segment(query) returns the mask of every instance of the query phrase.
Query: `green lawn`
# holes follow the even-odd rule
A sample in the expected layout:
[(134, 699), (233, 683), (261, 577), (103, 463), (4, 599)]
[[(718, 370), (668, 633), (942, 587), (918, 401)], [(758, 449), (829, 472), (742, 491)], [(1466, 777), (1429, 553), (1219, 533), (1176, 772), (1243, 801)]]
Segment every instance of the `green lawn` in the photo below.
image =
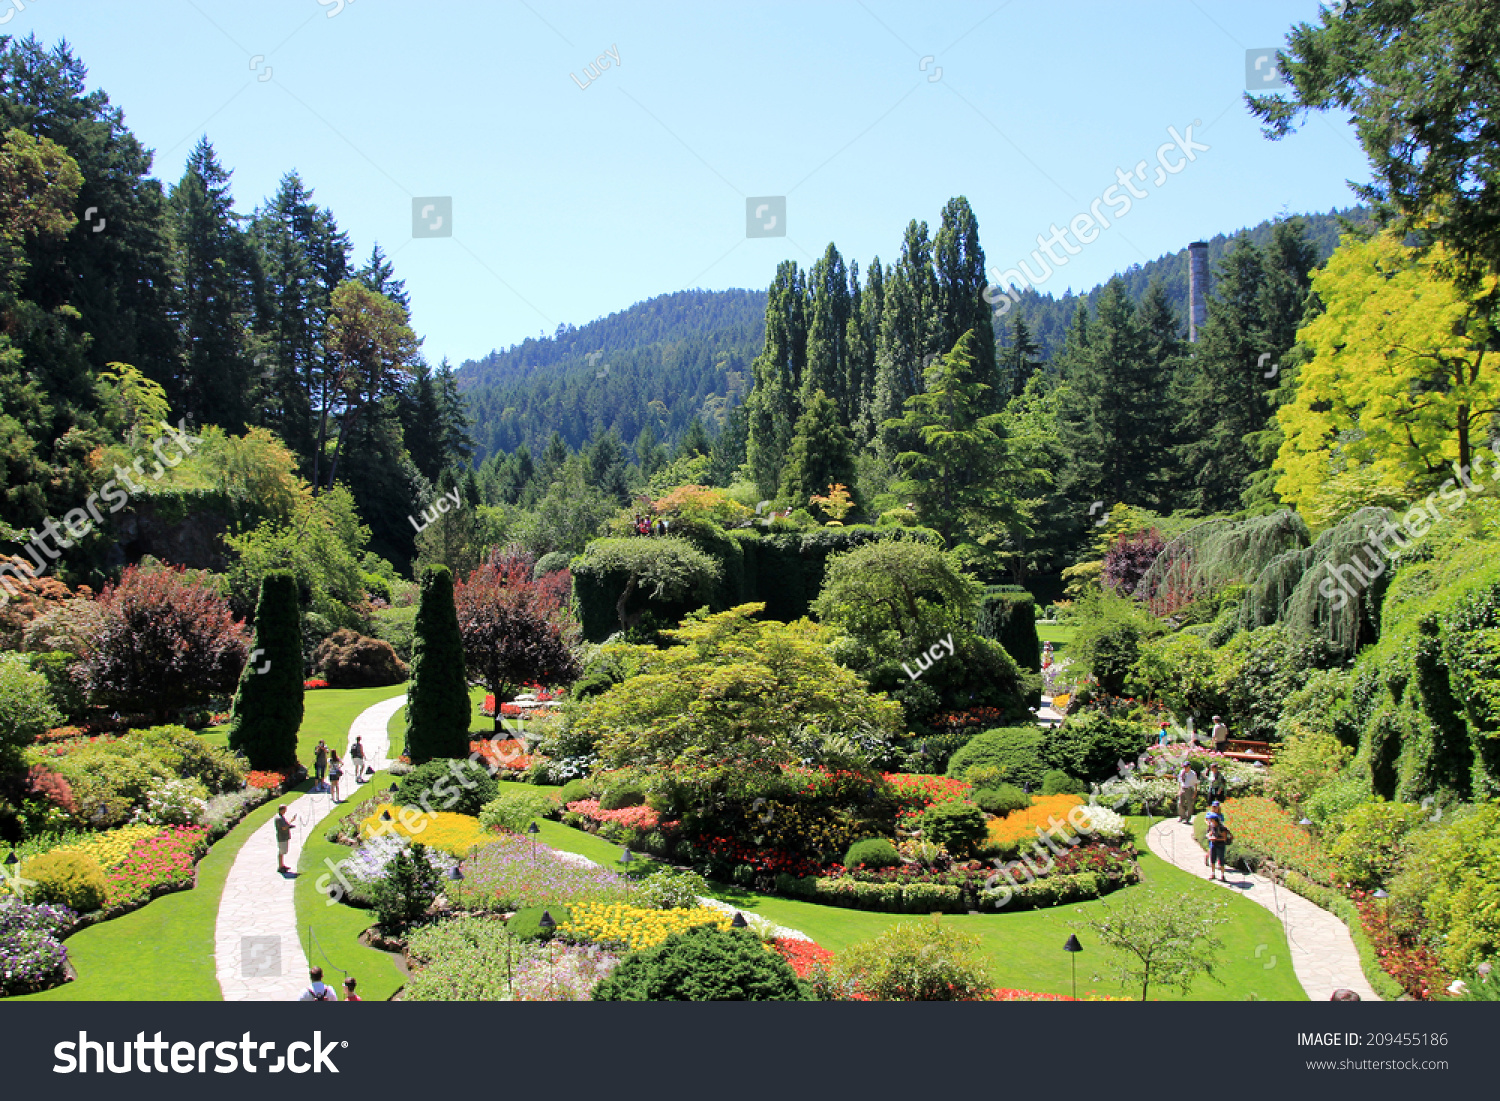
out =
[(1072, 642), (1076, 632), (1076, 628), (1069, 625), (1045, 624), (1038, 624), (1037, 629), (1039, 640), (1044, 643), (1050, 641), (1053, 645), (1053, 651), (1055, 655), (1063, 652), (1068, 644)]
[[(1283, 931), (1273, 915), (1258, 905), (1175, 868), (1145, 851), (1142, 819), (1136, 822), (1143, 883), (1127, 890), (1177, 897), (1188, 895), (1230, 900), (1229, 923), (1220, 930), (1224, 944), (1216, 971), (1223, 985), (1201, 976), (1184, 998), (1174, 990), (1151, 990), (1152, 1000), (1245, 1000), (1251, 993), (1264, 1000), (1306, 1001), (1306, 997), (1293, 972)], [(1068, 923), (1094, 916), (1107, 902), (1103, 900), (1043, 910), (983, 915), (946, 915), (940, 920), (980, 937), (998, 986), (1047, 993), (1070, 994), (1070, 957), (1061, 949), (1073, 930)], [(770, 896), (716, 883), (714, 896), (785, 926), (801, 930), (823, 946), (835, 951), (875, 936), (896, 922), (932, 919), (873, 913)], [(540, 838), (548, 844), (615, 866), (621, 847), (558, 823), (544, 822)], [(1086, 929), (1078, 933), (1085, 948), (1078, 961), (1079, 991), (1119, 996), (1124, 993), (1106, 972), (1104, 955)]]
[[(78, 981), (28, 997), (32, 1000), (90, 1001), (135, 1000), (220, 1000), (214, 961), (214, 930), (220, 896), (232, 862), (251, 833), (275, 814), (275, 802), (257, 808), (213, 847), (199, 866), (196, 888), (167, 895), (128, 915), (90, 927), (66, 939), (70, 959), (79, 974)], [(309, 764), (318, 739), (343, 746), (352, 720), (371, 705), (404, 692), (404, 686), (353, 690), (320, 689), (307, 693), (303, 725), (299, 732), (299, 753)], [(405, 714), (399, 711), (390, 724), (394, 744), (404, 744)], [(224, 745), (228, 728), (203, 733), (206, 740)]]

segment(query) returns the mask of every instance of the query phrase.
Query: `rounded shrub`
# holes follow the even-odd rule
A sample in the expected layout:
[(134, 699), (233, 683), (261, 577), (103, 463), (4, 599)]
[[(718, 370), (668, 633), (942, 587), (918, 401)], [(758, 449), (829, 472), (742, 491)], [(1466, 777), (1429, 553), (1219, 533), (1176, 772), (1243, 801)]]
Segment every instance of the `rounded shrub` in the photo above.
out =
[(567, 907), (561, 904), (544, 907), (528, 907), (517, 911), (506, 923), (506, 928), (512, 937), (519, 941), (544, 940), (550, 939), (552, 933), (544, 929), (540, 921), (545, 913), (549, 913), (556, 926), (561, 926), (571, 920), (571, 913)]
[(593, 797), (593, 793), (588, 782), (580, 779), (570, 781), (563, 785), (558, 794), (559, 804), (565, 807), (569, 803), (586, 800)]
[(422, 764), (403, 777), (393, 791), (394, 802), (404, 806), (418, 806), (435, 811), (448, 811), (477, 817), (484, 807), (499, 796), (498, 784), (490, 773), (481, 765), (466, 758), (438, 759)]
[(1048, 766), (1045, 755), (1045, 735), (1034, 727), (995, 728), (975, 736), (953, 754), (948, 764), (947, 776), (967, 780), (971, 769), (988, 768), (997, 770), (1002, 781), (1016, 785), (1029, 784), (1034, 788), (1039, 786)]
[(106, 903), (108, 887), (103, 870), (94, 858), (83, 853), (54, 850), (29, 860), (23, 867), (22, 876), (34, 885), (29, 889), (30, 901), (65, 906), (79, 914), (102, 909)]
[(951, 1001), (984, 1000), (993, 985), (978, 938), (949, 926), (924, 921), (897, 923), (872, 940), (853, 945), (837, 956), (834, 971), (868, 998), (881, 1001)]
[(893, 843), (886, 839), (872, 838), (858, 841), (849, 847), (844, 858), (845, 868), (852, 869), (861, 865), (871, 869), (880, 869), (898, 866), (902, 863), (899, 852)]
[(792, 968), (779, 954), (768, 950), (753, 933), (746, 930), (721, 930), (712, 926), (701, 926), (669, 937), (661, 944), (628, 957), (593, 991), (593, 1001), (786, 1001), (808, 1000)]
[(1043, 777), (1041, 794), (1045, 796), (1064, 794), (1072, 794), (1081, 795), (1086, 794), (1088, 787), (1083, 781), (1069, 775), (1061, 770), (1055, 769), (1047, 772)]
[(485, 805), (479, 815), (480, 824), (487, 827), (499, 827), (515, 833), (521, 833), (533, 820), (554, 816), (561, 805), (551, 793), (540, 790), (508, 789), (501, 792), (496, 799)]
[(995, 787), (982, 789), (974, 793), (973, 800), (984, 812), (1001, 818), (1014, 811), (1029, 808), (1032, 804), (1032, 797), (1014, 785), (1005, 784)]
[(933, 805), (924, 812), (921, 819), (924, 839), (942, 846), (955, 855), (967, 854), (984, 841), (987, 832), (984, 814), (977, 806), (967, 803), (952, 802)]
[(646, 795), (643, 789), (637, 784), (625, 783), (610, 788), (600, 797), (600, 810), (616, 810), (641, 805), (646, 802)]

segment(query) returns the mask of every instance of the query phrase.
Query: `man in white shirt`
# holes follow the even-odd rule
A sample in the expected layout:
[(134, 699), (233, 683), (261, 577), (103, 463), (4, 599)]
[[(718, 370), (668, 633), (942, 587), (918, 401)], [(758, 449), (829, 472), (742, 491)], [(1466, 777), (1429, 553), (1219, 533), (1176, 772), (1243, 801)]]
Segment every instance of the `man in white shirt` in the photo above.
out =
[(1229, 737), (1229, 730), (1219, 715), (1213, 715), (1212, 746), (1214, 752), (1221, 753), (1225, 751)]
[(298, 1000), (303, 1001), (328, 1001), (337, 1002), (338, 998), (334, 989), (323, 981), (323, 972), (320, 966), (312, 966), (309, 973), (311, 982), (309, 987), (303, 991)]
[(1184, 763), (1177, 775), (1179, 821), (1190, 825), (1195, 810), (1198, 782), (1197, 772), (1188, 764)]

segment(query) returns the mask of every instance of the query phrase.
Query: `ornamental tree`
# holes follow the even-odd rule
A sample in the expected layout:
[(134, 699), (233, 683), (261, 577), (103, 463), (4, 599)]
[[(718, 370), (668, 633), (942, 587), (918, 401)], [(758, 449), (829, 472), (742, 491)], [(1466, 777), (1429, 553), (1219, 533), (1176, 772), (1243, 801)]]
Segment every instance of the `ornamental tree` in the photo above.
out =
[(268, 572), (262, 581), (256, 613), (254, 647), (242, 671), (231, 710), (230, 748), (247, 756), (252, 768), (260, 770), (280, 769), (295, 763), (298, 735), (304, 711), (304, 687), (300, 611), (297, 584), (291, 571), (279, 570)]
[(1139, 983), (1142, 1001), (1146, 1000), (1152, 983), (1169, 986), (1185, 995), (1198, 975), (1213, 976), (1214, 951), (1223, 946), (1214, 929), (1229, 920), (1222, 916), (1226, 904), (1181, 894), (1147, 895), (1129, 892), (1107, 903), (1097, 919), (1070, 925), (1077, 930), (1090, 929), (1097, 940), (1114, 953), (1110, 961), (1123, 988), (1128, 989)]
[(426, 568), (421, 579), (420, 603), (416, 621), (410, 686), (407, 698), (407, 746), (412, 762), (419, 764), (437, 757), (467, 757), (471, 708), (464, 671), (464, 651), (454, 602), (452, 576), (444, 565)]
[(571, 574), (565, 569), (533, 579), (536, 557), (520, 547), (493, 552), (489, 560), (456, 587), (455, 602), (468, 680), (481, 684), (495, 696), (494, 729), (498, 732), (502, 729), (501, 706), (513, 700), (519, 686), (529, 683), (571, 683), (582, 671), (573, 647), (577, 632), (570, 613)]
[(208, 575), (176, 567), (148, 571), (129, 566), (118, 584), (106, 587), (98, 599), (104, 613), (99, 631), (88, 642), (81, 666), (82, 678), (94, 703), (153, 713), (163, 723), (171, 711), (204, 704), (215, 694), (229, 692), (246, 660), (249, 642), (243, 622), (235, 618), (226, 599)]
[(1106, 553), (1100, 583), (1118, 595), (1132, 597), (1141, 579), (1152, 566), (1165, 544), (1159, 531), (1153, 528), (1119, 537)]

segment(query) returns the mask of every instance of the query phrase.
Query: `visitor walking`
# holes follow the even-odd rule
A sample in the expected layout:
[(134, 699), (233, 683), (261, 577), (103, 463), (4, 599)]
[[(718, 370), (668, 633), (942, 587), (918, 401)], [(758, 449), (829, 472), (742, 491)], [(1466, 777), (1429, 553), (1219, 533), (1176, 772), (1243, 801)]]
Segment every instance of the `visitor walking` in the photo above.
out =
[(365, 767), (365, 753), (361, 737), (357, 736), (349, 751), (349, 757), (352, 764), (354, 775), (354, 785), (362, 784)]
[(315, 779), (314, 792), (324, 790), (329, 750), (325, 741), (320, 739), (315, 750)]
[(343, 775), (343, 764), (336, 751), (331, 750), (328, 764), (329, 786), (334, 802), (340, 802), (340, 788)]
[(1165, 720), (1160, 723), (1158, 738), (1158, 745), (1164, 747), (1168, 745), (1170, 741), (1170, 722)]
[(1218, 715), (1213, 715), (1213, 721), (1214, 725), (1212, 729), (1212, 747), (1214, 751), (1221, 754), (1225, 752), (1229, 738), (1229, 731), (1222, 718)]
[(1221, 881), (1227, 882), (1226, 867), (1226, 852), (1228, 843), (1232, 840), (1232, 835), (1226, 824), (1220, 803), (1214, 800), (1205, 817), (1209, 849), (1206, 860), (1210, 868), (1210, 880), (1217, 878)]
[(1205, 798), (1215, 805), (1227, 797), (1227, 783), (1217, 763), (1211, 763), (1204, 781)]
[(288, 852), (295, 819), (287, 817), (288, 805), (280, 805), (274, 823), (277, 846), (278, 872), (285, 875), (289, 870), (284, 863)]
[(1195, 810), (1198, 782), (1197, 772), (1185, 761), (1177, 775), (1179, 821), (1190, 825)]
[(310, 980), (310, 986), (303, 991), (298, 1000), (305, 1001), (337, 1002), (338, 998), (334, 989), (323, 981), (323, 971), (321, 967), (313, 966), (309, 970)]
[(356, 992), (357, 982), (353, 976), (349, 976), (344, 979), (343, 984), (345, 991), (344, 1002), (361, 1002), (364, 1000)]

